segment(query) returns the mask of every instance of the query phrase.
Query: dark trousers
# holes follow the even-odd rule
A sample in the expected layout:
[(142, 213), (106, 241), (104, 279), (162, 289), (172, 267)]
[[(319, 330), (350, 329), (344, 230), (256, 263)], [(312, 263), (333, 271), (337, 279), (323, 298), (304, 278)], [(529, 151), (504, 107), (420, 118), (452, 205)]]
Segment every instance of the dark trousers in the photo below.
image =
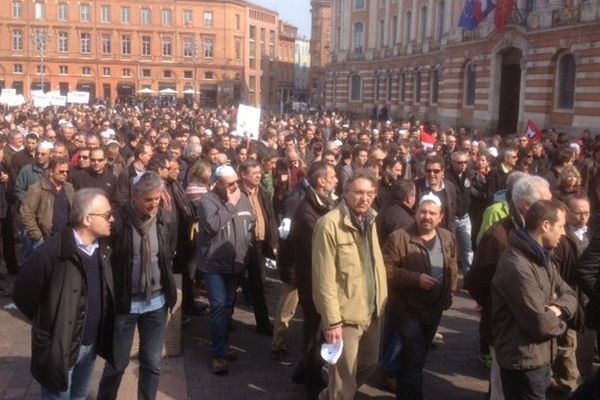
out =
[(12, 206), (7, 207), (7, 214), (6, 218), (1, 219), (0, 222), (3, 246), (3, 257), (6, 264), (6, 267), (9, 272), (14, 273), (18, 272), (18, 264), (15, 247), (15, 237), (13, 215), (12, 210)]
[(298, 290), (299, 302), (303, 311), (303, 328), (302, 351), (300, 360), (293, 374), (297, 379), (306, 381), (307, 389), (312, 390), (322, 389), (324, 381), (321, 372), (324, 362), (320, 355), (320, 350), (322, 341), (321, 326), (320, 327), (321, 320), (313, 301), (311, 288), (299, 279), (298, 286)]
[(392, 342), (400, 346), (397, 357), (399, 362), (397, 370), (397, 384), (396, 399), (401, 400), (423, 400), (423, 369), (425, 365), (427, 355), (436, 332), (441, 318), (441, 313), (433, 323), (427, 324), (419, 321), (389, 316), (388, 319), (392, 325), (389, 330), (395, 332)]
[(265, 291), (265, 242), (261, 241), (256, 243), (253, 249), (253, 253), (247, 268), (248, 277), (243, 288), (246, 293), (246, 299), (250, 298), (250, 301), (253, 307), (257, 329), (267, 329), (271, 324), (269, 318), (269, 313), (266, 302)]
[(225, 358), (229, 347), (228, 341), (229, 339), (228, 330), (233, 312), (235, 294), (238, 282), (238, 276), (234, 274), (204, 273), (204, 281), (210, 306), (209, 317), (209, 326), (211, 341), (211, 356), (214, 358)]
[(593, 375), (589, 376), (581, 386), (570, 395), (569, 400), (581, 400), (596, 399), (600, 399), (600, 370), (597, 370)]
[(129, 362), (136, 324), (139, 332), (139, 360), (140, 366), (138, 384), (138, 399), (149, 400), (155, 399), (159, 386), (161, 363), (161, 353), (166, 331), (167, 313), (167, 305), (160, 309), (140, 314), (116, 314), (113, 341), (115, 367), (106, 362), (99, 386), (97, 400), (116, 400), (120, 384), (125, 370)]
[(540, 368), (529, 370), (512, 370), (501, 368), (501, 376), (504, 395), (506, 400), (546, 400), (546, 392), (550, 382), (550, 378), (551, 370), (549, 365)]

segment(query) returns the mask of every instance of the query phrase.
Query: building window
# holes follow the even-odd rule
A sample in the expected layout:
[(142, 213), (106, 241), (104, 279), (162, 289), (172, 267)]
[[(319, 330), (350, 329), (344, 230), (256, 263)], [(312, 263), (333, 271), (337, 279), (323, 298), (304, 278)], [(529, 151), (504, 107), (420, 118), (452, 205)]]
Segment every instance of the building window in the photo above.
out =
[(558, 65), (559, 65), (558, 78), (558, 108), (563, 109), (572, 109), (574, 106), (575, 84), (576, 78), (576, 65), (574, 56), (571, 54), (566, 54), (560, 58)]
[(12, 3), (12, 18), (17, 19), (21, 19), (23, 16), (23, 4), (21, 0), (14, 0)]
[(213, 26), (213, 12), (209, 11), (205, 11), (207, 12), (204, 12), (204, 27), (207, 28), (212, 28)]
[(400, 83), (399, 81), (400, 87), (400, 101), (404, 103), (406, 99), (406, 77), (404, 73), (400, 74)]
[(193, 71), (189, 70), (184, 70), (184, 79), (193, 79)]
[(183, 21), (186, 27), (192, 25), (193, 21), (193, 11), (191, 10), (184, 10), (183, 13)]
[(112, 52), (112, 43), (111, 36), (109, 35), (102, 35), (102, 54), (106, 55), (110, 55)]
[(111, 76), (111, 68), (109, 67), (103, 67), (103, 76), (107, 77)]
[(13, 68), (13, 72), (16, 74), (22, 74), (23, 72), (23, 65), (21, 64), (14, 64)]
[(58, 51), (64, 53), (68, 52), (68, 32), (59, 32), (58, 37)]
[(162, 11), (162, 25), (165, 26), (172, 26), (172, 11), (169, 9), (165, 9), (163, 10)]
[(85, 76), (91, 76), (91, 68), (89, 67), (82, 67), (82, 75)]
[(142, 77), (145, 78), (150, 78), (151, 76), (151, 69), (143, 69), (142, 72)]
[(391, 40), (392, 45), (396, 45), (397, 44), (398, 24), (398, 17), (399, 16), (395, 15), (392, 17), (392, 21)]
[(127, 55), (125, 56), (131, 55), (131, 36), (129, 35), (123, 35), (121, 40), (122, 48), (122, 55)]
[(444, 29), (445, 7), (445, 2), (443, 1), (439, 1), (438, 4), (436, 16), (437, 20), (437, 27), (436, 38), (438, 42), (441, 40), (444, 33)]
[(364, 24), (360, 22), (358, 22), (354, 24), (354, 52), (358, 54), (362, 54), (364, 45)]
[(163, 56), (166, 57), (171, 57), (172, 55), (172, 38), (170, 37), (164, 37), (163, 40)]
[(216, 79), (214, 77), (214, 73), (209, 71), (204, 73), (204, 79), (207, 80), (212, 80)]
[(469, 105), (471, 106), (475, 104), (475, 99), (476, 73), (474, 64), (471, 62), (466, 66), (465, 71), (465, 105)]
[(235, 46), (235, 59), (237, 60), (241, 60), (242, 56), (242, 44), (241, 40), (236, 39)]
[(364, 10), (365, 8), (365, 0), (354, 0), (354, 9), (357, 10)]
[(17, 29), (12, 31), (12, 38), (13, 50), (16, 51), (22, 51), (23, 49), (23, 34), (21, 30)]
[(405, 26), (404, 39), (405, 44), (406, 44), (412, 39), (411, 36), (412, 13), (411, 11), (407, 11), (405, 15), (405, 19), (404, 26)]
[(190, 58), (194, 57), (194, 52), (195, 54), (194, 47), (194, 39), (192, 38), (184, 38), (183, 52), (183, 56), (186, 58)]
[(375, 100), (379, 100), (380, 96), (380, 78), (378, 73), (376, 71), (374, 83), (375, 93)]
[(266, 46), (265, 41), (266, 43), (266, 30), (265, 28), (261, 28), (260, 46), (261, 48), (261, 59), (266, 53)]
[(36, 70), (37, 74), (40, 75), (45, 74), (47, 73), (47, 69), (46, 66), (37, 65)]
[(214, 42), (213, 44), (213, 39), (207, 39), (204, 39), (204, 57), (207, 58), (213, 58), (213, 48)]
[(59, 3), (57, 6), (57, 19), (60, 21), (67, 21), (69, 18), (69, 7), (67, 3)]
[(81, 33), (80, 38), (80, 47), (81, 53), (87, 54), (91, 53), (91, 37), (90, 33)]
[(421, 101), (421, 84), (422, 82), (421, 71), (417, 71), (415, 75), (415, 88), (414, 86), (415, 103), (420, 103)]
[(393, 75), (389, 74), (387, 76), (387, 100), (390, 101), (392, 100), (392, 84), (393, 86), (392, 76)]
[(269, 57), (273, 59), (275, 58), (275, 32), (274, 30), (270, 30), (269, 35)]
[(121, 20), (122, 24), (130, 24), (131, 18), (131, 11), (130, 7), (121, 7)]
[(436, 104), (438, 103), (439, 95), (439, 70), (435, 69), (431, 71), (431, 102), (432, 104)]
[(128, 68), (124, 68), (122, 71), (122, 77), (131, 77), (131, 70)]
[(380, 47), (384, 47), (385, 43), (385, 20), (381, 19), (379, 25), (379, 37)]
[(164, 70), (163, 73), (163, 77), (168, 79), (172, 78), (172, 71), (170, 70)]
[(111, 21), (111, 6), (107, 5), (103, 5), (101, 8), (101, 23), (110, 23)]
[(362, 80), (360, 76), (358, 75), (352, 75), (350, 79), (350, 84), (351, 90), (350, 92), (351, 96), (350, 100), (353, 101), (360, 101), (361, 99), (362, 85)]
[(256, 94), (255, 96), (256, 88), (256, 77), (254, 76), (250, 76), (249, 79), (249, 88), (250, 100), (251, 104), (255, 104), (256, 102)]
[(151, 10), (148, 8), (142, 8), (141, 11), (141, 21), (142, 25), (151, 25)]
[(256, 27), (254, 26), (250, 26), (249, 33), (249, 67), (254, 69), (255, 67), (256, 69)]
[(427, 7), (423, 7), (421, 10), (420, 38), (421, 42), (424, 42), (426, 38), (427, 34), (427, 15), (428, 11)]
[(536, 8), (536, 0), (526, 0), (525, 8), (525, 12), (528, 13), (529, 13), (533, 12)]
[(46, 4), (42, 2), (38, 1), (35, 4), (35, 10), (34, 8), (35, 14), (35, 19), (38, 20), (45, 20), (46, 18)]
[(151, 54), (151, 37), (147, 36), (143, 36), (142, 39), (142, 56), (150, 56)]
[(238, 30), (238, 32), (241, 28), (241, 16), (238, 14), (236, 14), (235, 17), (236, 26), (236, 30)]
[(68, 66), (66, 65), (60, 65), (59, 68), (59, 74), (62, 75), (68, 75), (69, 71)]
[(91, 13), (91, 9), (89, 4), (81, 4), (80, 7), (80, 18), (81, 22), (90, 22)]

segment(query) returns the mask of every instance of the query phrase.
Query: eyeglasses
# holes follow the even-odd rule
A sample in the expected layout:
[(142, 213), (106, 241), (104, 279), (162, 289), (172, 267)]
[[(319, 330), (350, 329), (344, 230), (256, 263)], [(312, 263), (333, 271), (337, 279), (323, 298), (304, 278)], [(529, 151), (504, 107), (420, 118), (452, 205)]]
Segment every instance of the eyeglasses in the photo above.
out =
[(439, 169), (426, 169), (426, 173), (429, 174), (438, 174), (443, 170)]
[(100, 163), (105, 161), (105, 158), (90, 158), (90, 161), (93, 163)]
[(453, 161), (454, 163), (464, 165), (464, 164), (468, 164), (468, 161), (464, 160), (465, 161), (461, 160), (457, 160)]
[(87, 160), (91, 157), (88, 156), (85, 156), (81, 155), (80, 154), (79, 159), (83, 160)]
[(69, 171), (67, 170), (60, 170), (55, 172), (58, 174), (65, 175), (69, 173)]
[(228, 183), (220, 182), (224, 187), (228, 188), (232, 187), (238, 183), (238, 180), (235, 180), (235, 181)]
[(97, 216), (102, 218), (106, 221), (109, 221), (113, 216), (113, 212), (111, 211), (109, 211), (105, 213), (91, 213), (87, 215), (92, 216)]

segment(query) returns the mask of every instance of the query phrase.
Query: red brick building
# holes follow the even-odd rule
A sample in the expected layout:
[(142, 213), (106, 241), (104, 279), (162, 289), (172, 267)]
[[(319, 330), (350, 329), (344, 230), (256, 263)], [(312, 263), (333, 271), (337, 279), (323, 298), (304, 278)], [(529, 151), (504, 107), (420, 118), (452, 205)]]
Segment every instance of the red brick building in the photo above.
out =
[(507, 33), (501, 35), (493, 26), (493, 13), (472, 33), (457, 26), (465, 2), (444, 0), (332, 0), (332, 63), (327, 71), (326, 86), (326, 107), (369, 114), (374, 106), (388, 105), (392, 116), (435, 120), (443, 125), (457, 123), (480, 128), (488, 132), (508, 133), (522, 131), (529, 118), (533, 118), (540, 126), (551, 126), (578, 134), (585, 128), (596, 128), (600, 122), (600, 8), (598, 2), (571, 0), (518, 0), (518, 10), (510, 20)]
[(323, 99), (325, 99), (325, 68), (329, 63), (331, 59), (330, 50), (331, 26), (331, 0), (311, 0), (311, 28), (310, 51), (311, 59), (310, 63), (309, 90), (310, 102), (312, 106), (316, 107), (323, 106)]
[[(41, 88), (42, 79), (47, 90), (82, 90), (90, 92), (92, 96), (113, 100), (130, 96), (145, 88), (158, 92), (167, 88), (176, 90), (181, 97), (185, 90), (206, 106), (242, 101), (265, 107), (276, 106), (276, 93), (275, 73), (263, 59), (275, 59), (277, 48), (278, 13), (241, 0), (102, 0), (58, 1), (40, 0), (4, 0), (4, 6), (0, 8), (0, 36), (6, 39), (0, 43), (0, 87), (13, 87), (28, 96), (32, 89)], [(36, 43), (37, 32), (43, 32), (47, 40)]]

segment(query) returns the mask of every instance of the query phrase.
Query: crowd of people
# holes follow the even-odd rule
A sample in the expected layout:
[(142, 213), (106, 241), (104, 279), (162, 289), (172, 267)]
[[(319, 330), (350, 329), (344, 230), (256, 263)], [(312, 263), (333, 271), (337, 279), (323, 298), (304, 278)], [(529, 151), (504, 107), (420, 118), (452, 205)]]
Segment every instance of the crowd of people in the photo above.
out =
[[(15, 275), (14, 302), (32, 324), (32, 375), (42, 384), (42, 399), (86, 398), (97, 354), (107, 360), (98, 389), (98, 399), (116, 399), (123, 374), (127, 367), (136, 326), (140, 336), (138, 398), (156, 399), (168, 314), (178, 300), (174, 272), (182, 275), (183, 321), (208, 312), (211, 370), (224, 376), (238, 356), (228, 345), (238, 290), (254, 311), (257, 334), (270, 336), (273, 359), (290, 369), (291, 380), (306, 385), (308, 399), (350, 399), (374, 372), (398, 399), (423, 399), (423, 370), (434, 339), (444, 340), (437, 327), (456, 290), (467, 290), (480, 307), (480, 359), (490, 367), (489, 400), (545, 399), (547, 391), (577, 399), (598, 398), (599, 375), (592, 375), (592, 363), (577, 358), (577, 346), (586, 346), (594, 354), (600, 301), (600, 236), (593, 235), (600, 198), (600, 139), (587, 130), (576, 136), (548, 129), (540, 142), (525, 135), (493, 136), (461, 127), (443, 127), (414, 120), (360, 119), (333, 112), (263, 116), (258, 141), (237, 130), (235, 107), (204, 110), (198, 107), (73, 106), (40, 110), (26, 105), (0, 113), (0, 219), (6, 272)], [(287, 348), (287, 330), (299, 304), (303, 313), (303, 339), (300, 357), (294, 360)], [(276, 264), (282, 283), (277, 309), (269, 310), (266, 299), (265, 270)], [(321, 358), (322, 344), (340, 351), (335, 360)], [(199, 286), (204, 288), (209, 308), (196, 296)], [(424, 135), (435, 137), (435, 145), (421, 140)]]

